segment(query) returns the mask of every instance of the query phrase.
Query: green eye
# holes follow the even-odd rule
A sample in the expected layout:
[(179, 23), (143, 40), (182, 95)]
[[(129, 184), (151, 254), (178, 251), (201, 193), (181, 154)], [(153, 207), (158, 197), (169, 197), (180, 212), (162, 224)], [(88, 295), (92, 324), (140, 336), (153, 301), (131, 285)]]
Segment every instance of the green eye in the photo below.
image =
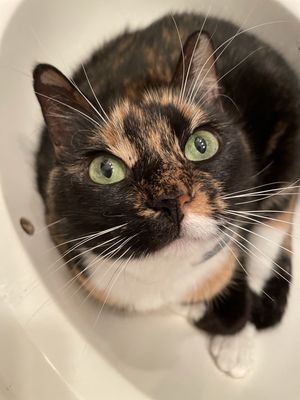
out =
[(126, 168), (123, 162), (116, 158), (110, 155), (101, 155), (93, 159), (89, 167), (89, 175), (92, 181), (96, 183), (103, 184), (111, 184), (119, 182), (125, 178), (126, 174)]
[(199, 130), (190, 136), (185, 146), (185, 155), (189, 161), (201, 161), (206, 160), (214, 156), (217, 152), (219, 148), (219, 142), (215, 136), (211, 132), (203, 130)]

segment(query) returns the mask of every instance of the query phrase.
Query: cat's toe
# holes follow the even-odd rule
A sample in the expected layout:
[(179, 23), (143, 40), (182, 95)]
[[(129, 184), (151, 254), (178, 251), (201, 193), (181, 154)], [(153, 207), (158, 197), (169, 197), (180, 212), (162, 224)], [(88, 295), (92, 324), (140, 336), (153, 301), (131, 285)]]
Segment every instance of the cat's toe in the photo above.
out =
[(253, 362), (254, 333), (255, 329), (252, 325), (248, 324), (245, 328), (235, 335), (225, 336), (217, 335), (212, 338), (210, 350), (216, 364), (222, 371), (235, 378), (242, 378), (248, 373), (252, 366)]

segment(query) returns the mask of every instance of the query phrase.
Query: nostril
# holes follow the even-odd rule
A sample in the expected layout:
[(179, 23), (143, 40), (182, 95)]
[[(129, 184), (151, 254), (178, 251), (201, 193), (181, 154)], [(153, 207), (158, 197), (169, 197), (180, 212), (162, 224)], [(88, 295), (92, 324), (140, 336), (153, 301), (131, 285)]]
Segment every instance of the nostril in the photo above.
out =
[(177, 198), (179, 204), (181, 208), (186, 204), (191, 202), (192, 199), (190, 195), (186, 193), (182, 195)]
[(163, 212), (168, 216), (171, 217), (172, 215), (171, 209), (166, 207), (162, 207), (161, 210)]
[(181, 214), (177, 204), (176, 202), (173, 206), (173, 204), (168, 206), (169, 207), (165, 206), (161, 207), (160, 210), (163, 214), (173, 222), (177, 224), (181, 221)]
[(149, 205), (150, 207), (156, 211), (160, 211), (164, 216), (169, 218), (171, 220), (177, 224), (181, 221), (182, 217), (182, 214), (180, 210), (179, 205), (176, 199), (177, 198), (159, 198), (157, 199), (153, 199)]

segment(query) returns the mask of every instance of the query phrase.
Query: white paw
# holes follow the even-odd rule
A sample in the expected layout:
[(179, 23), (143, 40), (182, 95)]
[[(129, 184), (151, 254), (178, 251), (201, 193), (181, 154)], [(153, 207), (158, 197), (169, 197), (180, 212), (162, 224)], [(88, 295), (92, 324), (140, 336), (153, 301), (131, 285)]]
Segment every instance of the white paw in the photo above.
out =
[(184, 304), (172, 305), (171, 307), (172, 311), (177, 314), (187, 319), (192, 322), (200, 320), (204, 315), (206, 311), (206, 305), (203, 303), (196, 303), (194, 304), (190, 304), (182, 305)]
[(254, 325), (248, 324), (241, 331), (234, 335), (228, 336), (223, 336), (219, 335), (215, 336), (211, 339), (210, 351), (219, 369), (231, 376), (235, 378), (242, 378), (248, 373), (252, 366), (253, 362), (254, 334), (255, 330)]

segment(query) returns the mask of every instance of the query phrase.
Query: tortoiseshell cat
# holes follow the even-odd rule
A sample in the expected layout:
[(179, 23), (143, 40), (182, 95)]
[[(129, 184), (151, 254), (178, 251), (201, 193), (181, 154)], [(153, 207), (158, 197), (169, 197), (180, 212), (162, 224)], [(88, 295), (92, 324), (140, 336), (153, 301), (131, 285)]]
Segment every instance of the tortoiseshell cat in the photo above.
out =
[[(188, 317), (198, 327), (212, 334), (211, 352), (219, 368), (232, 376), (244, 376), (251, 364), (251, 353), (254, 331), (276, 325), (281, 319), (286, 305), (291, 275), (291, 227), (299, 168), (299, 86), (295, 75), (280, 55), (265, 43), (228, 22), (192, 14), (175, 15), (178, 31), (171, 16), (166, 16), (144, 29), (121, 35), (100, 48), (71, 81), (53, 66), (41, 64), (34, 69), (34, 87), (46, 124), (37, 158), (38, 187), (45, 203), (48, 224), (58, 222), (49, 227), (53, 239), (83, 286), (103, 302), (127, 310), (146, 311), (165, 307), (177, 309)], [(181, 49), (179, 37), (185, 45)]]

